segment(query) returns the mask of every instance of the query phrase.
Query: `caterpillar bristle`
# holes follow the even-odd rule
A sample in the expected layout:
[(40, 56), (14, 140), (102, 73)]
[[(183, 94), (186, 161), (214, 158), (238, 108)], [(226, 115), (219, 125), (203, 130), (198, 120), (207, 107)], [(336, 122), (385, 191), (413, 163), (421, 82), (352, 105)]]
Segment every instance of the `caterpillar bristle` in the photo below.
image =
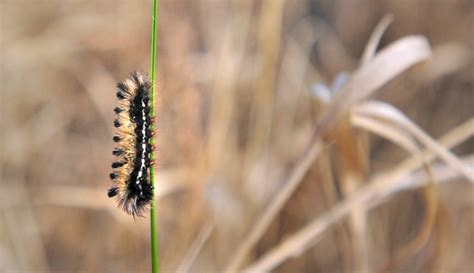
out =
[(118, 188), (116, 187), (111, 187), (108, 191), (108, 196), (109, 198), (112, 197), (116, 196), (118, 192)]
[(113, 162), (111, 166), (113, 168), (119, 168), (123, 166), (125, 164), (121, 162)]
[(125, 98), (124, 94), (119, 91), (119, 92), (116, 93), (116, 97), (120, 100), (125, 99)]
[(127, 93), (129, 92), (128, 87), (125, 83), (126, 82), (121, 82), (117, 84), (118, 93), (119, 92), (123, 92)]
[(108, 196), (113, 197), (117, 200), (119, 207), (134, 217), (141, 215), (149, 205), (152, 198), (153, 192), (149, 180), (150, 154), (152, 149), (149, 141), (152, 135), (150, 128), (151, 124), (149, 97), (151, 86), (151, 82), (147, 76), (139, 72), (133, 71), (128, 79), (117, 84), (117, 89), (116, 96), (119, 101), (119, 105), (113, 109), (117, 116), (113, 123), (117, 129), (117, 133), (113, 136), (113, 140), (119, 146), (113, 149), (112, 154), (118, 157), (118, 161), (113, 162), (111, 166), (115, 171), (109, 175), (114, 184), (108, 191)]
[(131, 78), (135, 83), (139, 83), (140, 81), (139, 76), (140, 78), (140, 73), (139, 73), (136, 71), (132, 71), (130, 76)]

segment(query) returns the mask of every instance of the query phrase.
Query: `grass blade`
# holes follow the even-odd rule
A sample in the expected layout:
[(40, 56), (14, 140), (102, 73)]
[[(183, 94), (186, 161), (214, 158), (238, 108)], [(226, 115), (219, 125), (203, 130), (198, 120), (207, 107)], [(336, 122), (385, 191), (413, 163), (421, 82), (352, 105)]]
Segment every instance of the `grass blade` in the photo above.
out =
[[(151, 77), (152, 89), (151, 87), (150, 106), (151, 104), (150, 114), (153, 118), (154, 114), (154, 100), (155, 96), (156, 74), (155, 68), (156, 64), (156, 36), (158, 4), (158, 0), (153, 0), (152, 28), (151, 40), (151, 70), (150, 68)], [(159, 273), (158, 260), (158, 244), (157, 239), (156, 218), (155, 207), (156, 201), (154, 196), (151, 204), (150, 215), (151, 248), (152, 268), (152, 273)], [(154, 193), (154, 167), (150, 167), (150, 182)], [(151, 153), (150, 159), (153, 160), (155, 159), (153, 150)], [(150, 141), (153, 146), (154, 141), (153, 136)], [(154, 126), (152, 123), (151, 128), (153, 132)]]

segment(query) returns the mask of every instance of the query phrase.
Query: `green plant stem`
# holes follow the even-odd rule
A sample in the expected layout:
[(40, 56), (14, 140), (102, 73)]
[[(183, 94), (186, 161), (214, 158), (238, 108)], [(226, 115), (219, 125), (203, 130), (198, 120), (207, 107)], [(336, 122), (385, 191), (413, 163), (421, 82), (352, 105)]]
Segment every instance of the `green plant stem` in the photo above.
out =
[[(152, 30), (151, 39), (151, 85), (150, 108), (150, 115), (154, 118), (155, 94), (155, 89), (156, 81), (155, 83), (156, 74), (155, 70), (156, 60), (156, 32), (157, 26), (158, 4), (158, 0), (153, 0)], [(150, 221), (151, 243), (152, 272), (153, 273), (159, 273), (158, 260), (158, 247), (157, 236), (155, 205), (156, 203), (154, 192), (154, 169), (153, 165), (150, 169), (150, 181), (153, 191), (153, 199), (151, 203), (150, 214)], [(153, 160), (155, 159), (154, 152), (152, 149), (150, 159)], [(154, 138), (152, 137), (150, 141), (152, 146), (154, 143)], [(154, 124), (152, 124), (151, 129), (153, 132), (154, 128)]]

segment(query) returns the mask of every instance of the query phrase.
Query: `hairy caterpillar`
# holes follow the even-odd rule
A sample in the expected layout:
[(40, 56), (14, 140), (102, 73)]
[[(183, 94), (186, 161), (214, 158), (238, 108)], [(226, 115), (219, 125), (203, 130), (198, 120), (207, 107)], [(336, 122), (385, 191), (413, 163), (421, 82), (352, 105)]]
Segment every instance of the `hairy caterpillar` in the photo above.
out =
[(112, 163), (113, 172), (109, 175), (114, 185), (108, 191), (108, 196), (117, 200), (118, 204), (124, 211), (133, 216), (141, 216), (143, 211), (147, 208), (151, 201), (153, 196), (153, 191), (149, 179), (149, 173), (150, 167), (153, 163), (150, 159), (150, 154), (153, 147), (148, 143), (153, 134), (150, 128), (152, 121), (150, 114), (149, 98), (151, 87), (151, 83), (147, 75), (133, 71), (128, 79), (122, 82), (118, 83), (116, 95), (118, 99), (118, 105), (114, 111), (118, 117), (114, 120), (114, 125), (117, 129), (117, 133), (113, 136), (113, 141), (117, 143), (117, 147), (113, 150), (112, 154), (116, 156), (116, 161)]

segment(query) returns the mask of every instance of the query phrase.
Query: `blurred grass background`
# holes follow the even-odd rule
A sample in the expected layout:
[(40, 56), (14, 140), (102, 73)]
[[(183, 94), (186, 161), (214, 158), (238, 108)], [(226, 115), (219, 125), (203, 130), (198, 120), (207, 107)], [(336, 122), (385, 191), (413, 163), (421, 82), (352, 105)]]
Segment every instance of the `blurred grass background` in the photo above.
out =
[[(375, 26), (385, 14), (393, 14), (394, 21), (382, 39), (381, 47), (409, 34), (423, 34), (430, 42), (434, 52), (432, 61), (396, 77), (375, 96), (397, 107), (433, 137), (438, 138), (474, 116), (474, 71), (473, 54), (474, 2), (470, 0), (306, 0), (288, 1), (160, 0), (158, 23), (158, 145), (157, 184), (160, 268), (162, 272), (222, 272), (264, 208), (283, 186), (281, 182), (306, 148), (323, 108), (311, 91), (316, 83), (330, 84), (339, 73), (353, 71)], [(0, 272), (150, 272), (148, 218), (134, 220), (123, 213), (106, 197), (112, 154), (113, 114), (115, 86), (133, 69), (149, 71), (151, 1), (113, 0), (82, 1), (78, 0), (0, 0)], [(414, 189), (393, 195), (366, 214), (365, 236), (355, 232), (349, 218), (330, 228), (313, 247), (275, 268), (276, 272), (474, 272), (474, 189), (464, 178), (455, 176), (436, 186), (436, 201), (426, 201), (421, 189)], [(248, 265), (321, 214), (346, 198), (351, 191), (344, 183), (347, 167), (359, 175), (363, 183), (375, 174), (382, 174), (410, 155), (392, 143), (342, 122), (328, 138), (323, 150), (258, 243), (246, 257), (244, 264)], [(474, 144), (472, 136), (452, 151), (471, 166)], [(429, 202), (436, 202), (438, 210), (428, 227), (423, 224)], [(399, 259), (402, 250), (409, 254)]]

